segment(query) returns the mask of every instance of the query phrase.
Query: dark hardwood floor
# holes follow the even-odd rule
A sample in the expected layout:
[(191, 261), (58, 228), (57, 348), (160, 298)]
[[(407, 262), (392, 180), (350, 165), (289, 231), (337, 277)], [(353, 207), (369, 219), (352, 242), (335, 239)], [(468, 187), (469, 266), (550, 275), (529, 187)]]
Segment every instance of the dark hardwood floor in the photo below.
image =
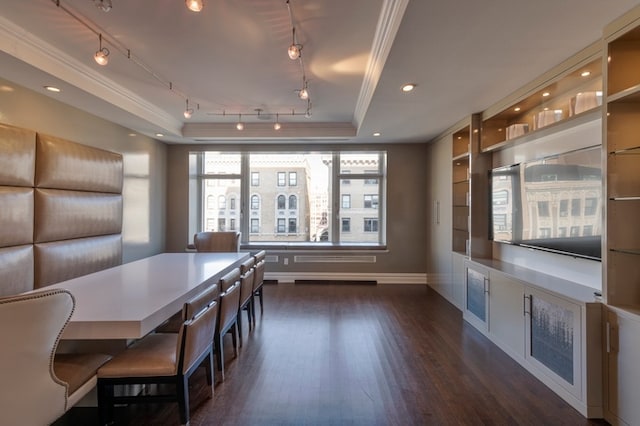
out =
[[(250, 332), (244, 327), (244, 346), (234, 359), (229, 340), (225, 383), (216, 382), (214, 397), (209, 400), (201, 371), (191, 381), (191, 425), (555, 425), (585, 425), (606, 423), (586, 419), (463, 320), (460, 312), (432, 290), (420, 285), (301, 285), (281, 284), (264, 286), (265, 312), (261, 317), (258, 309), (256, 329)], [(116, 411), (118, 425), (179, 425), (177, 404), (123, 406)], [(74, 409), (59, 423), (63, 425), (96, 424), (96, 409)]]

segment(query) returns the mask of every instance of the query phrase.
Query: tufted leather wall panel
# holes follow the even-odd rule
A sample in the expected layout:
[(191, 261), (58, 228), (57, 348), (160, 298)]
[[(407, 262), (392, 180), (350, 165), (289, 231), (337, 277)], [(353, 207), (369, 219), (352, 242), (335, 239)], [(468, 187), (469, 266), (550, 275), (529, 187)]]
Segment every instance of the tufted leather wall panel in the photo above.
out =
[(34, 205), (33, 188), (22, 187), (0, 186), (0, 247), (4, 247), (27, 244), (33, 243)]
[(0, 248), (0, 297), (5, 296), (12, 295), (31, 290), (33, 289), (34, 281), (34, 258), (33, 245), (28, 245)]
[(59, 138), (38, 134), (37, 138), (36, 159), (36, 179), (35, 186), (41, 188), (51, 188), (84, 191), (115, 193), (121, 193), (123, 181), (123, 164), (121, 155), (111, 152), (70, 142)]
[(112, 235), (35, 244), (35, 268), (34, 287), (39, 288), (62, 281), (84, 275), (118, 265), (122, 262), (121, 234)]
[(38, 134), (32, 131), (0, 124), (0, 296), (20, 293), (117, 265), (122, 262), (122, 210), (123, 162), (120, 154), (78, 144), (58, 138)]
[(35, 150), (36, 132), (0, 124), (0, 185), (32, 187), (34, 183), (35, 169)]
[(122, 226), (122, 196), (118, 194), (111, 194), (76, 191), (71, 191), (37, 188), (35, 194), (35, 231), (34, 239), (35, 243), (54, 241), (59, 240), (120, 233)]

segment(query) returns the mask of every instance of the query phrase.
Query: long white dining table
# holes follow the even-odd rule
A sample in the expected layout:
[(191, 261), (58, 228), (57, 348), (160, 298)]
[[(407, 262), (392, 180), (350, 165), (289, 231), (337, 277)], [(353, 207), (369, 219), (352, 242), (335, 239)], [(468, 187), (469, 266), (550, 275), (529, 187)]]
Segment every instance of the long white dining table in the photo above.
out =
[(225, 274), (239, 265), (251, 255), (247, 252), (229, 253), (163, 253), (58, 283), (48, 287), (69, 289), (75, 299), (75, 309), (61, 339), (71, 340), (90, 339), (94, 340), (109, 339), (135, 339), (143, 337), (182, 308), (183, 303), (220, 279)]

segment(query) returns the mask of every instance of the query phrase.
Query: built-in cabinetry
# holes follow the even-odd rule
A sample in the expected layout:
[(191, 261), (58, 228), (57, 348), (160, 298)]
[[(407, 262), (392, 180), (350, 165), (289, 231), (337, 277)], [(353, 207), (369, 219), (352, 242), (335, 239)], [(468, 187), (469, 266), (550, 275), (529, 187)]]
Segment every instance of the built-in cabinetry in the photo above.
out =
[(467, 279), (464, 318), (497, 345), (584, 415), (588, 417), (602, 417), (602, 384), (601, 327), (602, 305), (596, 297), (592, 288), (496, 260), (466, 261)]
[(452, 250), (457, 253), (468, 254), (469, 234), (470, 168), (469, 170), (470, 148), (470, 126), (468, 125), (463, 128), (452, 135)]
[(605, 380), (606, 384), (605, 419), (614, 424), (640, 424), (640, 406), (637, 401), (640, 390), (640, 269), (640, 159), (640, 56), (640, 11), (637, 7), (633, 12), (623, 17), (605, 29), (607, 64), (605, 72), (605, 101), (604, 150), (607, 157), (606, 166), (607, 170), (606, 191), (607, 196), (606, 243), (606, 255), (603, 260), (605, 299), (608, 306), (604, 327), (606, 337), (605, 354)]

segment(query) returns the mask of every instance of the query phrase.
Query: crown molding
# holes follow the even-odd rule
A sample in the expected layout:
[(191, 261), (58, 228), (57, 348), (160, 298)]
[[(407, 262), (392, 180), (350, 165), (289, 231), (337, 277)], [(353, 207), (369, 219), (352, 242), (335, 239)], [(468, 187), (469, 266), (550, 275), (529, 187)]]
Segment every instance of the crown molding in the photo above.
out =
[(408, 4), (409, 0), (383, 0), (383, 5), (381, 14), (379, 18), (370, 55), (354, 113), (354, 125), (358, 130), (363, 121), (379, 81), (387, 59)]
[(182, 122), (129, 90), (102, 75), (54, 46), (26, 31), (0, 15), (0, 50), (33, 67), (73, 86), (105, 102), (151, 123), (169, 134), (180, 135)]

